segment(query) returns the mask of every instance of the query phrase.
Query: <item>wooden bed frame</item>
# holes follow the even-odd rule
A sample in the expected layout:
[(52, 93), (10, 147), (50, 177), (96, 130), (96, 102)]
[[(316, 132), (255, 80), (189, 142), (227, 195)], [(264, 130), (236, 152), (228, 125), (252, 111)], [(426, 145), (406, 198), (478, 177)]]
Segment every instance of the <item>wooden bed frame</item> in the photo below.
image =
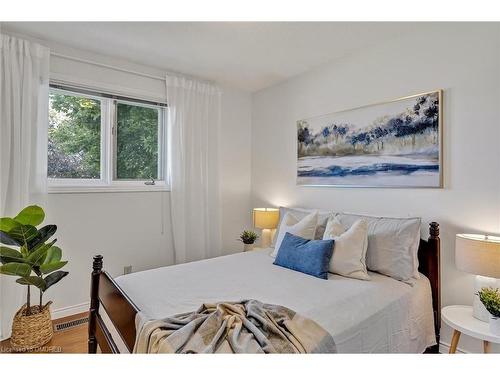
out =
[[(136, 337), (135, 317), (139, 309), (107, 272), (103, 270), (103, 258), (100, 254), (93, 258), (93, 268), (91, 276), (91, 299), (89, 315), (88, 338), (88, 353), (97, 353), (98, 345), (102, 353), (120, 353), (119, 349), (103, 319), (99, 311), (101, 305), (130, 352), (132, 352)], [(427, 348), (426, 353), (438, 353), (439, 349), (441, 318), (440, 311), (440, 249), (439, 224), (433, 221), (429, 226), (429, 237), (427, 241), (421, 240), (418, 252), (419, 266), (419, 271), (428, 277), (431, 286), (436, 338), (437, 345)]]

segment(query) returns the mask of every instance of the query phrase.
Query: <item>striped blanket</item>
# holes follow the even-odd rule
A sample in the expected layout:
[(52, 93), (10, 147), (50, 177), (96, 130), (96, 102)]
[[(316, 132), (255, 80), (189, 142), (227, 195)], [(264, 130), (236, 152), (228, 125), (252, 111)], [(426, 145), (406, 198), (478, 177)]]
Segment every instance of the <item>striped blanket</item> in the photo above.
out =
[(164, 319), (143, 322), (144, 317), (139, 316), (136, 342), (133, 353), (336, 353), (336, 347), (333, 339), (330, 334), (313, 321), (304, 317), (285, 307), (263, 303), (256, 300), (246, 300), (241, 302), (231, 303), (225, 302), (213, 304), (204, 304), (197, 311), (193, 312), (180, 314)]

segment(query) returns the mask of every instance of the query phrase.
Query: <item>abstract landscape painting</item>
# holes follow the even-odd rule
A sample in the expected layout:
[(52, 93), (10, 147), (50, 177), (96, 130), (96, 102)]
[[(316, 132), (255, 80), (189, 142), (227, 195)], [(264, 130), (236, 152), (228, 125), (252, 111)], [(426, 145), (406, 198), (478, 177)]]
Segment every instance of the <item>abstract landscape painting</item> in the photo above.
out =
[(441, 187), (441, 149), (442, 95), (441, 90), (404, 98), (382, 104), (372, 105), (303, 120), (297, 121), (297, 150), (298, 154), (297, 181), (298, 185), (324, 185), (362, 187)]

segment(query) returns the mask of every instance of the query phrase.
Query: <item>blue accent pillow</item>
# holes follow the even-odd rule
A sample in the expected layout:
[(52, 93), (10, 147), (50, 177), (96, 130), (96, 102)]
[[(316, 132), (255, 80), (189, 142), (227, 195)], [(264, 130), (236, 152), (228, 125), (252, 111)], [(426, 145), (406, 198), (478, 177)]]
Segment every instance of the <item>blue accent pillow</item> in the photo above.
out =
[(329, 263), (333, 253), (334, 240), (311, 240), (296, 236), (287, 232), (282, 242), (275, 260), (273, 264), (317, 277), (323, 279), (328, 279), (328, 275)]

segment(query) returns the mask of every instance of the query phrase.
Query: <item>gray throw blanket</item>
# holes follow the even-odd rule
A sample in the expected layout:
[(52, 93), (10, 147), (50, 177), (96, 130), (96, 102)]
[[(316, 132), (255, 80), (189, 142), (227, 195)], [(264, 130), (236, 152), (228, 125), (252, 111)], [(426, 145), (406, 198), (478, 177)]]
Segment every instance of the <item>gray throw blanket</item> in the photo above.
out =
[(241, 302), (231, 303), (204, 304), (195, 312), (179, 314), (165, 319), (147, 321), (138, 328), (136, 342), (134, 348), (134, 353), (336, 353), (336, 347), (333, 339), (329, 333), (312, 320), (305, 318), (285, 307), (263, 303), (256, 300), (246, 300)]

